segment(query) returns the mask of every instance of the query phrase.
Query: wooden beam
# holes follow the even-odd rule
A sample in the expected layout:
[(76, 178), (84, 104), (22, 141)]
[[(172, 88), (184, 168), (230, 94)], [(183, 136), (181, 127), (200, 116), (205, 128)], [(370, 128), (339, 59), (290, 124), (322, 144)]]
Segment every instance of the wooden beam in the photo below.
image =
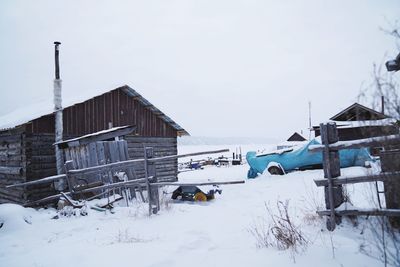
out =
[(236, 184), (243, 184), (246, 182), (243, 180), (239, 180), (241, 181), (235, 181), (217, 182), (206, 182), (200, 183), (202, 182), (196, 183), (184, 183), (170, 182), (166, 182), (152, 183), (149, 185), (154, 186), (198, 186), (213, 185), (217, 185)]
[[(339, 215), (340, 216), (385, 216), (395, 217), (400, 216), (400, 209), (363, 209), (361, 210), (335, 210), (335, 214)], [(330, 216), (331, 211), (329, 210), (321, 210), (316, 212), (318, 213), (317, 214), (321, 216)]]
[(23, 168), (21, 167), (10, 167), (0, 166), (0, 174), (4, 174), (8, 175), (6, 174), (15, 175), (22, 175), (23, 173)]
[(120, 136), (128, 135), (129, 134), (133, 132), (136, 128), (136, 126), (121, 126), (123, 127), (118, 127), (114, 129), (106, 130), (95, 133), (90, 134), (80, 137), (56, 143), (56, 144), (59, 148), (64, 149), (70, 147), (85, 145), (91, 143), (98, 141), (102, 141), (114, 138)]
[[(104, 185), (95, 187), (89, 188), (75, 192), (73, 193), (86, 193), (95, 191), (100, 190), (117, 188), (132, 185), (143, 184), (146, 182), (146, 178), (139, 178), (141, 179), (137, 179), (128, 181), (120, 182), (109, 184)], [(150, 179), (153, 177), (149, 177)]]
[[(382, 181), (384, 181), (396, 179), (400, 179), (400, 171), (395, 172), (385, 173), (384, 173), (376, 175), (358, 176), (352, 177), (344, 177), (336, 178), (332, 179), (333, 184), (334, 186), (346, 184), (351, 184), (367, 182)], [(328, 186), (328, 180), (326, 179), (314, 179), (315, 184), (318, 186)]]
[[(97, 173), (107, 171), (111, 171), (117, 169), (121, 169), (133, 167), (134, 163), (141, 163), (145, 161), (145, 159), (133, 159), (135, 160), (130, 160), (117, 162), (104, 165), (95, 166), (82, 169), (70, 170), (68, 174), (71, 175), (77, 175), (93, 173)], [(200, 155), (211, 154), (221, 153), (225, 152), (229, 152), (229, 149), (221, 149), (223, 150), (219, 150), (200, 152), (192, 153), (180, 155), (176, 155), (160, 157), (156, 158), (148, 159), (148, 161), (153, 162), (163, 160), (176, 159), (180, 158)]]
[(20, 187), (21, 186), (35, 185), (47, 183), (62, 179), (66, 179), (66, 175), (64, 174), (60, 174), (62, 175), (57, 175), (48, 177), (41, 179), (33, 181), (31, 181), (23, 183), (15, 184), (6, 186), (6, 188)]
[[(85, 193), (99, 190), (104, 189), (109, 189), (121, 187), (143, 183), (146, 181), (144, 181), (145, 179), (143, 177), (142, 179), (138, 179), (125, 182), (122, 182), (111, 184), (101, 186), (90, 188), (76, 192), (77, 193)], [(57, 199), (64, 195), (71, 196), (71, 192), (66, 192), (62, 194), (58, 194), (43, 198), (35, 201), (29, 202), (24, 205), (29, 207), (37, 205), (37, 204), (49, 202), (53, 200)]]
[[(386, 136), (368, 138), (350, 141), (340, 141), (329, 145), (329, 149), (332, 150), (350, 149), (355, 148), (372, 147), (377, 146), (375, 147), (383, 146), (400, 144), (400, 135), (390, 135)], [(324, 147), (324, 145), (310, 145), (308, 149), (310, 151), (323, 151)]]
[[(41, 203), (46, 203), (59, 198), (63, 195), (61, 194), (57, 194), (55, 195), (49, 196), (38, 200), (29, 202), (23, 205), (26, 207), (31, 207)], [(66, 192), (63, 194), (70, 196), (71, 194), (70, 192)]]

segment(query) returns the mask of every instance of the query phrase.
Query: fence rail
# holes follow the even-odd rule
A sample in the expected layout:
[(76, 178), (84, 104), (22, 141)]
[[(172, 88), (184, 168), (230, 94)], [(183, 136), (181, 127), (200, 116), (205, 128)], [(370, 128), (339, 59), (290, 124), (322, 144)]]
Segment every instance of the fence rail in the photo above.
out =
[[(96, 174), (108, 171), (111, 171), (120, 169), (133, 168), (134, 164), (138, 163), (145, 162), (145, 159), (133, 159), (135, 160), (130, 160), (111, 163), (105, 165), (101, 165), (87, 168), (79, 169), (73, 169), (69, 170), (68, 174), (73, 176), (85, 174)], [(160, 157), (148, 159), (149, 162), (154, 162), (160, 160), (176, 159), (180, 158), (200, 155), (211, 154), (215, 154), (220, 153), (229, 152), (229, 149), (223, 149), (221, 150), (217, 150), (201, 152), (197, 152), (193, 153), (177, 155)], [(59, 175), (51, 176), (37, 180), (5, 186), (7, 188), (19, 187), (23, 186), (43, 184), (48, 183), (62, 179), (66, 179), (68, 175), (64, 174)]]
[[(335, 186), (347, 184), (352, 184), (368, 182), (384, 181), (395, 180), (400, 180), (400, 171), (396, 172), (391, 172), (374, 175), (361, 176), (347, 177), (343, 177), (333, 178), (331, 183)], [(318, 186), (328, 186), (328, 180), (326, 179), (314, 179), (315, 184)]]
[[(131, 167), (137, 163), (141, 163), (146, 161), (146, 159), (133, 159), (135, 160), (130, 160), (117, 162), (108, 164), (85, 168), (72, 170), (69, 171), (69, 174), (74, 175), (89, 174), (93, 174), (102, 172), (107, 171), (112, 171), (118, 169), (122, 169)], [(217, 150), (201, 152), (197, 152), (193, 153), (178, 155), (167, 156), (147, 159), (148, 162), (155, 162), (163, 160), (167, 160), (176, 159), (187, 157), (194, 156), (209, 154), (214, 154), (226, 152), (229, 152), (229, 149), (223, 149), (221, 150)]]
[[(104, 193), (112, 189), (134, 187), (147, 188), (147, 200), (149, 204), (149, 215), (159, 210), (159, 202), (158, 189), (154, 191), (152, 188), (157, 188), (161, 186), (172, 185), (192, 185), (196, 186), (201, 185), (230, 184), (235, 184), (244, 183), (244, 181), (217, 182), (195, 183), (173, 183), (152, 181), (155, 177), (149, 173), (155, 172), (153, 163), (160, 161), (202, 155), (229, 152), (229, 149), (225, 149), (199, 152), (153, 158), (148, 157), (148, 149), (152, 150), (152, 148), (144, 148), (145, 152), (145, 156), (144, 159), (138, 159), (122, 161), (91, 167), (79, 169), (73, 169), (72, 161), (67, 161), (65, 164), (66, 174), (52, 176), (33, 181), (11, 185), (6, 188), (34, 185), (49, 183), (57, 180), (64, 179), (67, 181), (69, 192), (64, 192), (27, 203), (26, 206), (34, 206), (38, 204), (52, 201), (63, 196), (72, 197), (79, 195), (101, 191)], [(71, 184), (75, 177), (80, 176), (101, 174), (105, 173), (129, 170), (135, 168), (136, 163), (145, 163), (145, 178), (136, 179), (120, 182), (113, 182), (102, 185), (93, 185), (88, 188), (83, 188), (75, 187)], [(154, 154), (149, 151), (150, 155)]]
[[(376, 146), (378, 147), (382, 146), (395, 145), (400, 143), (400, 135), (389, 135), (387, 136), (375, 137), (350, 141), (340, 141), (333, 143), (329, 144), (328, 147), (331, 150), (335, 150), (350, 149), (355, 148), (372, 147)], [(322, 151), (325, 149), (325, 145), (310, 145), (309, 147), (309, 151), (317, 152), (318, 151)]]
[[(335, 210), (335, 214), (338, 216), (381, 216), (396, 217), (400, 216), (400, 210), (398, 209), (364, 209), (360, 210), (354, 209), (352, 210)], [(321, 210), (316, 212), (321, 216), (329, 216), (331, 212), (330, 210)]]

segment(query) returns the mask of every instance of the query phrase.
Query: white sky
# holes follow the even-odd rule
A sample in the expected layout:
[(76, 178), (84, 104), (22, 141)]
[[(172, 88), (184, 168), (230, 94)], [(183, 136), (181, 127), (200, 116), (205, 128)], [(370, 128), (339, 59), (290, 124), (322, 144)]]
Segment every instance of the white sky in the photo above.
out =
[(400, 17), (400, 4), (398, 0), (320, 1), (280, 0), (273, 1), (195, 0), (169, 1), (165, 0), (143, 1), (27, 1), (1, 0), (0, 8), (0, 116), (17, 109), (52, 97), (52, 81), (54, 77), (54, 54), (53, 41), (61, 40), (61, 74), (65, 99), (81, 95), (93, 95), (127, 83), (193, 135), (200, 136), (238, 136), (283, 138), (308, 126), (308, 101), (312, 102), (313, 125), (325, 120), (355, 101), (362, 83), (369, 79), (372, 63), (382, 61), (384, 53), (393, 58), (397, 54), (393, 41), (378, 28)]

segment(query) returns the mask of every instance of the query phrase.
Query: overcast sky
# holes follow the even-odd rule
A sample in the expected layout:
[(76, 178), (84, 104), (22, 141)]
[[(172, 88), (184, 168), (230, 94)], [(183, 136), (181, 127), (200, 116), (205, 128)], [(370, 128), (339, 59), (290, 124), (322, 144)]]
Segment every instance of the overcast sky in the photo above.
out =
[(63, 98), (70, 99), (84, 95), (91, 96), (127, 83), (195, 136), (238, 136), (283, 138), (308, 126), (308, 101), (312, 101), (312, 122), (317, 125), (356, 101), (361, 84), (369, 79), (373, 62), (381, 62), (385, 53), (394, 57), (397, 53), (392, 39), (381, 32), (378, 28), (400, 17), (400, 4), (399, 0), (322, 1), (268, 0), (252, 1), (217, 0), (147, 1), (31, 1), (1, 0), (0, 8), (0, 116), (22, 107), (51, 98), (54, 73), (54, 54), (53, 41), (61, 40), (61, 74), (63, 81)]

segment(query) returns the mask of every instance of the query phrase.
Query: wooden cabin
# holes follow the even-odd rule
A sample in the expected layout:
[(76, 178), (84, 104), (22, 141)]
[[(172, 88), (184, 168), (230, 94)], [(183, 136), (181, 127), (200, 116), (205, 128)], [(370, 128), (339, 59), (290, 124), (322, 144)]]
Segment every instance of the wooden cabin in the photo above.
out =
[[(172, 155), (177, 155), (177, 137), (190, 134), (133, 89), (125, 85), (82, 102), (63, 108), (63, 139), (65, 140), (116, 127), (130, 125), (136, 126), (136, 131), (123, 137), (127, 141), (129, 159), (144, 158), (144, 146), (154, 147), (154, 157)], [(5, 189), (6, 185), (30, 181), (57, 174), (54, 143), (55, 139), (54, 129), (55, 121), (54, 113), (49, 113), (23, 122), (10, 128), (6, 128), (0, 124), (0, 204), (9, 202), (22, 204), (34, 200), (42, 198), (55, 193), (54, 187), (49, 185), (20, 187)], [(163, 161), (156, 164), (156, 174), (159, 181), (177, 181), (177, 160)], [(15, 119), (20, 122), (20, 117)]]
[[(354, 104), (341, 111), (329, 119), (337, 124), (339, 139), (341, 141), (354, 140), (372, 137), (390, 135), (399, 133), (399, 130), (396, 124), (396, 120), (382, 113), (364, 106), (358, 103), (354, 103)], [(320, 136), (320, 131), (319, 126), (314, 126), (315, 136)]]

